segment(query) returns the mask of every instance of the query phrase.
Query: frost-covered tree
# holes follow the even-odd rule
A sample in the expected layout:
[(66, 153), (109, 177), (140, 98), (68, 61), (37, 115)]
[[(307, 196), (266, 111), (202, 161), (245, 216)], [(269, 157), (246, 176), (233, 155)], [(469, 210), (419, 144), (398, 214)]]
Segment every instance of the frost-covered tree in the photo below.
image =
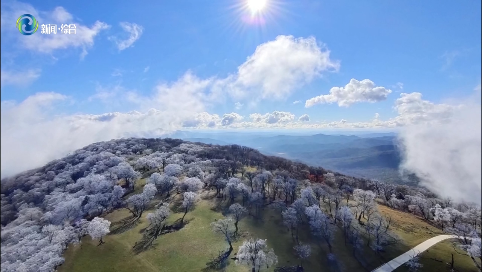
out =
[(482, 219), (482, 214), (481, 209), (482, 208), (473, 206), (474, 207), (469, 207), (469, 208), (464, 214), (464, 219), (469, 223), (473, 225), (474, 229), (480, 228), (481, 221)]
[(305, 214), (306, 207), (306, 203), (305, 202), (302, 198), (297, 198), (291, 205), (291, 207), (295, 209), (299, 220), (299, 222), (303, 222), (303, 214)]
[(404, 264), (408, 267), (408, 271), (413, 272), (415, 272), (420, 271), (418, 270), (424, 266), (420, 263), (420, 258), (419, 254), (414, 254), (409, 261), (408, 261)]
[(181, 192), (192, 192), (196, 193), (200, 191), (203, 188), (204, 184), (199, 178), (195, 177), (191, 178), (187, 178), (183, 180), (183, 181), (179, 183), (179, 188)]
[(294, 230), (296, 230), (296, 240), (298, 240), (298, 225), (300, 222), (296, 209), (292, 207), (288, 207), (285, 211), (282, 212), (283, 222), (284, 225), (288, 228), (291, 233), (292, 239), (294, 236)]
[(199, 180), (203, 180), (205, 174), (202, 170), (200, 166), (196, 165), (190, 166), (186, 174), (189, 177), (195, 177), (201, 179)]
[(447, 208), (443, 208), (438, 204), (436, 204), (434, 208), (431, 209), (432, 212), (434, 216), (433, 217), (436, 224), (441, 227), (442, 231), (443, 231), (445, 226), (450, 222), (450, 214)]
[(143, 188), (143, 194), (147, 196), (150, 199), (154, 198), (157, 192), (157, 189), (155, 185), (153, 184), (147, 183)]
[(157, 160), (156, 160), (151, 157), (141, 157), (137, 160), (135, 165), (137, 169), (148, 170), (156, 169), (162, 164)]
[(283, 191), (285, 195), (285, 202), (288, 203), (288, 198), (291, 202), (295, 201), (296, 195), (296, 189), (298, 185), (298, 181), (295, 179), (290, 178), (284, 183), (283, 187)]
[(42, 227), (42, 233), (43, 233), (47, 236), (49, 243), (51, 243), (53, 239), (58, 232), (62, 230), (62, 226), (54, 225), (50, 224)]
[(306, 208), (305, 212), (309, 219), (309, 223), (313, 234), (322, 238), (327, 244), (329, 248), (330, 252), (332, 252), (332, 242), (334, 238), (334, 227), (331, 223), (330, 219), (317, 205), (313, 205)]
[(451, 226), (446, 228), (446, 232), (450, 233), (451, 234), (456, 235), (462, 240), (464, 245), (470, 244), (471, 238), (477, 238), (479, 237), (476, 231), (472, 226), (471, 224), (460, 222), (462, 223), (456, 223), (454, 227)]
[[(367, 229), (369, 233), (369, 237), (373, 237), (372, 243), (371, 245), (372, 249), (376, 251), (378, 253), (382, 251), (388, 240), (388, 223), (382, 215), (377, 214), (374, 219), (370, 221), (372, 222), (367, 222), (367, 226), (369, 226)], [(370, 241), (370, 239), (367, 240)]]
[[(331, 203), (333, 201), (335, 214), (334, 216), (335, 220), (335, 224), (338, 217), (337, 218), (337, 213), (339, 209), (341, 203), (343, 199), (343, 196), (341, 191), (337, 189), (337, 190), (334, 191), (332, 195), (331, 194), (329, 198)], [(330, 205), (330, 213), (331, 211), (331, 204)]]
[(164, 169), (164, 174), (168, 175), (169, 176), (179, 177), (182, 173), (183, 169), (179, 164), (168, 164)]
[(390, 206), (392, 208), (400, 210), (403, 210), (405, 205), (405, 201), (401, 199), (398, 199), (396, 195), (394, 194), (392, 194), (390, 200), (388, 202), (388, 206)]
[(103, 243), (104, 243), (103, 238), (103, 237), (111, 231), (109, 229), (111, 222), (105, 219), (99, 217), (95, 217), (89, 224), (87, 229), (88, 233), (92, 238), (93, 240), (95, 239), (99, 239), (99, 245)]
[(326, 193), (321, 184), (317, 183), (312, 186), (312, 188), (313, 192), (317, 201), (318, 205), (321, 205), (320, 200), (321, 202), (321, 199)]
[(120, 186), (116, 185), (115, 185), (112, 191), (112, 205), (114, 208), (119, 206), (122, 202), (122, 198), (125, 193), (125, 189)]
[(240, 220), (246, 216), (248, 212), (246, 208), (237, 203), (233, 204), (229, 207), (229, 212), (232, 216), (234, 220), (234, 222), (235, 230), (234, 235), (237, 235), (238, 233), (238, 224)]
[(227, 242), (229, 246), (229, 252), (233, 251), (232, 242), (233, 236), (235, 235), (234, 224), (234, 220), (231, 218), (225, 218), (227, 219), (223, 219), (215, 220), (217, 221), (211, 223), (211, 227), (213, 231), (213, 232), (218, 233), (223, 235)]
[(150, 177), (147, 182), (155, 185), (157, 189), (159, 194), (162, 195), (167, 194), (167, 197), (171, 196), (170, 195), (171, 190), (175, 187), (178, 182), (178, 178), (173, 176), (169, 176), (165, 174), (153, 173)]
[(165, 221), (170, 214), (170, 210), (167, 205), (162, 205), (152, 213), (147, 213), (147, 218), (150, 224), (149, 225), (153, 231), (153, 233), (154, 239), (158, 237), (159, 236), (164, 225)]
[(311, 254), (311, 247), (308, 245), (304, 244), (300, 244), (295, 246), (294, 247), (294, 248), (296, 255), (300, 261), (300, 266), (303, 267), (303, 260), (308, 258)]
[(456, 209), (451, 207), (447, 208), (446, 209), (449, 215), (452, 228), (454, 228), (456, 224), (463, 220), (463, 216), (464, 218), (464, 213), (463, 213)]
[(184, 209), (184, 213), (181, 221), (182, 224), (185, 217), (189, 210), (191, 210), (195, 205), (197, 198), (198, 197), (196, 193), (190, 192), (185, 192), (183, 195), (183, 199), (182, 206)]
[(266, 190), (268, 183), (272, 178), (272, 174), (268, 171), (263, 171), (263, 172), (256, 175), (254, 179), (255, 181), (256, 187), (261, 193), (263, 197), (263, 200), (266, 196)]
[(353, 193), (353, 197), (356, 203), (356, 207), (358, 215), (358, 221), (361, 221), (361, 217), (363, 216), (372, 209), (374, 208), (375, 204), (374, 200), (376, 196), (374, 192), (367, 190), (367, 191), (360, 189), (355, 189)]
[(354, 218), (353, 214), (350, 208), (346, 206), (344, 206), (340, 208), (337, 214), (339, 220), (342, 224), (343, 232), (344, 232), (345, 244), (346, 244), (350, 228), (351, 224), (351, 223)]
[(251, 272), (257, 272), (263, 269), (266, 269), (278, 263), (278, 259), (273, 250), (268, 248), (266, 241), (266, 239), (261, 239), (253, 240), (255, 239), (250, 239), (243, 242), (243, 244), (239, 247), (235, 263), (248, 266), (251, 268)]
[(127, 200), (127, 205), (126, 207), (135, 217), (140, 218), (147, 207), (150, 201), (149, 197), (146, 194), (142, 193), (141, 194), (137, 194), (130, 196)]
[(243, 183), (239, 183), (237, 186), (237, 190), (241, 193), (242, 197), (242, 205), (244, 206), (247, 201), (249, 200), (250, 190), (248, 186), (247, 186)]
[(126, 185), (130, 190), (134, 190), (135, 181), (141, 177), (140, 173), (134, 170), (130, 164), (126, 162), (121, 162), (116, 166), (111, 168), (113, 173), (120, 179), (124, 179), (126, 183)]
[(431, 216), (430, 209), (431, 211), (432, 206), (432, 202), (430, 201), (422, 195), (418, 195), (414, 196), (410, 196), (409, 198), (410, 200), (410, 204), (414, 207), (414, 211), (416, 215), (422, 216), (425, 220), (429, 220)]
[(239, 192), (237, 187), (240, 183), (240, 180), (237, 178), (231, 178), (226, 185), (226, 186), (225, 190), (229, 197), (230, 201), (230, 203), (233, 203), (235, 199)]
[(213, 185), (216, 189), (216, 196), (221, 197), (222, 195), (220, 196), (221, 191), (224, 190), (226, 186), (228, 181), (227, 180), (222, 178), (219, 178), (214, 181)]
[(340, 189), (346, 201), (346, 205), (348, 205), (350, 197), (352, 196), (354, 189), (353, 187), (346, 184), (343, 184)]
[(317, 201), (314, 193), (311, 187), (309, 186), (301, 190), (301, 198), (305, 201), (307, 202), (308, 206), (310, 206), (316, 204)]
[(480, 271), (482, 267), (482, 261), (481, 257), (482, 253), (481, 248), (482, 250), (481, 240), (480, 236), (472, 239), (471, 243), (467, 245), (463, 245), (462, 248), (466, 251), (467, 255), (471, 258), (475, 265)]
[(246, 174), (245, 175), (249, 182), (249, 186), (250, 186), (252, 192), (254, 189), (254, 179), (256, 175), (256, 173), (254, 172), (246, 172)]

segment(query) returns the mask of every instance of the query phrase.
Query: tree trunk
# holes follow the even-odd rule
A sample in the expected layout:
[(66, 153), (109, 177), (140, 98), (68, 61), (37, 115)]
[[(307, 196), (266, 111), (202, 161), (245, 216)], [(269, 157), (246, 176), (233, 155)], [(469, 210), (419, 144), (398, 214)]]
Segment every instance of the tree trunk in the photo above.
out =
[(181, 219), (181, 224), (183, 224), (183, 221), (188, 211), (186, 207), (185, 212), (182, 218)]

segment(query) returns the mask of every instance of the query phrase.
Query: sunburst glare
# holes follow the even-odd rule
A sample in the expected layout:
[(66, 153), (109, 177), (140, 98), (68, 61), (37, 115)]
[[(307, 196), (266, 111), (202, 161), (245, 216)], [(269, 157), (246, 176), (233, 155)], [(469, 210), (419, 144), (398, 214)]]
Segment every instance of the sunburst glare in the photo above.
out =
[(254, 15), (258, 13), (260, 13), (266, 8), (268, 0), (248, 0), (247, 3), (248, 7), (251, 11), (252, 15)]

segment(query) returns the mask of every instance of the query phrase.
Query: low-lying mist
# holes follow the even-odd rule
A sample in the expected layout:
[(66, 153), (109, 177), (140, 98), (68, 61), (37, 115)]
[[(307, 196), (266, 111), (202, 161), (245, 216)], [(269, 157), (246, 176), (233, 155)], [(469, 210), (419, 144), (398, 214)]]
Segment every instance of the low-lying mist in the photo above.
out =
[(463, 106), (456, 107), (451, 118), (442, 123), (427, 125), (414, 125), (404, 127), (399, 134), (399, 138), (404, 159), (400, 167), (414, 173), (422, 180), (420, 185), (424, 186), (443, 197), (449, 197), (456, 201), (465, 201), (474, 202), (480, 205), (481, 199), (481, 106), (473, 103), (467, 103)]

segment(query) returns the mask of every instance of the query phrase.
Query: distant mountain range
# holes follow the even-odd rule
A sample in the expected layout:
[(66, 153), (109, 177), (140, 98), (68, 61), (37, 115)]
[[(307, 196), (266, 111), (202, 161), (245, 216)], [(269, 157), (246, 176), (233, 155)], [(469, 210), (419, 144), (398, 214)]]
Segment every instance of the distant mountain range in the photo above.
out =
[(236, 144), (255, 148), (267, 155), (274, 155), (335, 171), (345, 174), (360, 177), (396, 182), (401, 182), (402, 178), (399, 173), (398, 168), (401, 162), (401, 155), (397, 146), (397, 138), (395, 133), (373, 133), (354, 135), (329, 135), (325, 134), (303, 135), (298, 134), (284, 135), (274, 132), (267, 133), (247, 132), (207, 132), (179, 131), (169, 136), (189, 141), (221, 145)]

